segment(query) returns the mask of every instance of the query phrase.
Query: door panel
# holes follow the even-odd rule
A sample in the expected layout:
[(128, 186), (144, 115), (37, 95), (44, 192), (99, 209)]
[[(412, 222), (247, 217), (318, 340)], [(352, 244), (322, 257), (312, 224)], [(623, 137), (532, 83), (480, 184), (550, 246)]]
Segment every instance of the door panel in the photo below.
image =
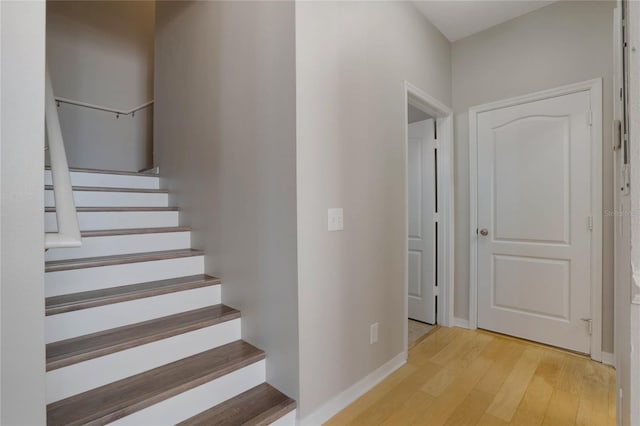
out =
[(436, 281), (435, 262), (435, 252), (436, 248), (434, 215), (435, 209), (434, 124), (432, 119), (409, 124), (408, 151), (408, 239), (409, 251), (408, 255), (409, 283), (408, 298), (409, 318), (432, 324), (435, 324), (435, 285)]
[(495, 171), (495, 238), (499, 240), (563, 243), (568, 243), (569, 231), (569, 128), (568, 117), (525, 117), (494, 129)]
[(590, 319), (591, 258), (591, 233), (588, 226), (591, 209), (591, 129), (588, 118), (590, 98), (588, 92), (581, 92), (479, 113), (477, 118), (478, 164), (478, 228), (488, 230), (487, 236), (478, 235), (478, 327), (587, 353), (591, 350), (588, 328), (583, 319)]
[[(530, 314), (552, 318), (569, 319), (569, 310), (568, 301), (570, 282), (570, 262), (566, 260), (547, 259), (504, 255), (494, 255), (494, 261), (493, 306), (516, 313)], [(549, 294), (554, 294), (552, 298), (545, 297)], [(516, 280), (511, 279), (515, 276), (521, 277)]]
[[(409, 297), (418, 298), (422, 298), (422, 251), (414, 250), (409, 250), (409, 254), (408, 258), (409, 264), (409, 286), (408, 291)], [(411, 318), (411, 313), (409, 315)]]

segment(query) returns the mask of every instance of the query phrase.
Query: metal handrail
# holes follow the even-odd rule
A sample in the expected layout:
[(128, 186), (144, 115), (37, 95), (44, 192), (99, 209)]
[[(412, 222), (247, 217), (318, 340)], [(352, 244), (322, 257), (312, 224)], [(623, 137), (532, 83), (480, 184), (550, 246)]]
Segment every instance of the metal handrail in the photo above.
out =
[(143, 104), (128, 110), (120, 110), (113, 108), (107, 107), (74, 100), (69, 99), (61, 97), (56, 97), (55, 99), (58, 104), (63, 103), (87, 108), (97, 110), (115, 113), (117, 118), (121, 115), (125, 116), (129, 115), (134, 116), (136, 112), (149, 106), (153, 104), (155, 100), (151, 100)]
[(47, 68), (46, 75), (45, 100), (45, 119), (54, 195), (56, 208), (57, 232), (53, 233), (45, 233), (45, 249), (54, 248), (68, 248), (81, 246), (81, 238), (66, 154), (52, 85), (50, 75)]

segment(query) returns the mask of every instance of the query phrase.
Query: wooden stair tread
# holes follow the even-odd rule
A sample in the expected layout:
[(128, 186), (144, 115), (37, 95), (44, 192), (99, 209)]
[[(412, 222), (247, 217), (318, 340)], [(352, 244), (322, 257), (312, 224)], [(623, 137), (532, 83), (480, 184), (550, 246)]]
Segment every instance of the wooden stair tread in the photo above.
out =
[[(69, 167), (69, 171), (72, 172), (93, 173), (100, 174), (125, 175), (135, 176), (152, 177), (159, 177), (159, 175), (155, 173), (151, 172), (139, 172), (129, 171), (113, 170), (99, 169), (87, 168)], [(50, 166), (45, 166), (45, 170), (51, 170)]]
[[(177, 211), (181, 210), (177, 207), (76, 207), (76, 211), (80, 213), (83, 212), (128, 212), (137, 211), (141, 212), (164, 211)], [(56, 212), (56, 207), (45, 207), (45, 212)]]
[(46, 344), (46, 369), (49, 371), (137, 346), (145, 344), (180, 334), (232, 320), (240, 317), (240, 312), (222, 304), (216, 305), (180, 313), (120, 327), (56, 342)]
[(237, 426), (244, 425), (249, 426), (268, 425), (296, 408), (296, 402), (265, 382), (216, 406), (184, 421), (178, 426)]
[[(72, 191), (102, 192), (114, 192), (137, 193), (155, 193), (166, 194), (170, 191), (164, 189), (132, 188), (113, 187), (91, 186), (72, 186)], [(45, 190), (54, 190), (53, 185), (45, 185)]]
[(172, 259), (196, 256), (200, 256), (204, 254), (203, 250), (185, 249), (170, 250), (151, 252), (116, 255), (63, 260), (49, 261), (45, 263), (45, 272), (52, 272), (68, 270), (98, 267), (151, 261)]
[(140, 283), (83, 292), (48, 297), (45, 301), (45, 312), (47, 316), (116, 303), (160, 295), (220, 284), (221, 279), (203, 274)]
[(187, 232), (191, 231), (191, 227), (187, 226), (175, 226), (173, 227), (138, 228), (133, 228), (129, 229), (125, 228), (121, 229), (97, 230), (89, 230), (81, 231), (81, 236), (84, 238), (125, 235), (144, 234), (164, 233), (181, 232)]
[(153, 369), (47, 405), (47, 422), (48, 426), (63, 425), (105, 424), (130, 414), (249, 365), (264, 359), (264, 352), (243, 341), (236, 341)]

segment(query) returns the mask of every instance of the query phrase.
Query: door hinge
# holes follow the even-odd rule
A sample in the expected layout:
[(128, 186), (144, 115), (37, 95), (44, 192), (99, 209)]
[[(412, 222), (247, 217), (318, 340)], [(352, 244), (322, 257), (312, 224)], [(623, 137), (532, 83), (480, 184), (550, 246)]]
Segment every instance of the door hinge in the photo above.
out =
[(438, 212), (434, 212), (433, 215), (433, 221), (436, 223), (438, 223), (440, 219), (440, 214)]
[(587, 221), (587, 226), (588, 230), (592, 231), (593, 229), (593, 218), (592, 216), (588, 216)]
[(587, 113), (587, 121), (589, 126), (592, 126), (592, 111), (589, 107), (589, 109)]
[(613, 150), (615, 151), (621, 148), (622, 146), (622, 124), (621, 120), (614, 120), (614, 139)]
[(434, 285), (434, 296), (438, 296), (440, 295), (439, 292), (439, 287), (436, 285)]
[(592, 335), (592, 332), (593, 322), (591, 318), (581, 318), (582, 321), (586, 323), (585, 324), (587, 327), (587, 331), (589, 335)]

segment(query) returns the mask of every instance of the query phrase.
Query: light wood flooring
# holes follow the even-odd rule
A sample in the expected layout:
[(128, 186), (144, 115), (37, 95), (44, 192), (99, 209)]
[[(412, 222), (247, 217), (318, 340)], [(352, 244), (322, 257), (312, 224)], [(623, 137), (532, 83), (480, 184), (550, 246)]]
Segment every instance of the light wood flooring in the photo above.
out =
[(481, 331), (474, 331), (457, 328), (439, 328), (410, 350), (407, 363), (366, 394), (332, 418), (326, 425), (360, 425), (364, 426), (381, 425), (453, 425), (544, 425), (553, 426), (578, 425), (615, 426), (615, 370), (578, 355), (537, 344)]

